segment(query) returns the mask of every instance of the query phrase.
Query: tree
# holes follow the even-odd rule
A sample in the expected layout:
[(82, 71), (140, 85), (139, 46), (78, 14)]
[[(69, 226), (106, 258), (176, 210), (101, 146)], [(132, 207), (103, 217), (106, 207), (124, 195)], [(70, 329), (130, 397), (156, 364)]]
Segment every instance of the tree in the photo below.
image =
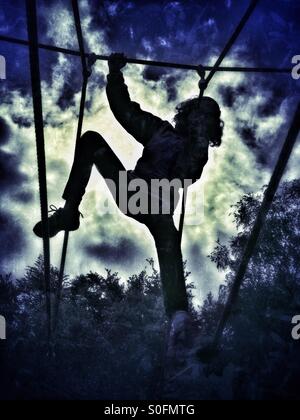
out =
[[(250, 398), (286, 396), (292, 398), (298, 392), (294, 384), (299, 383), (300, 369), (296, 355), (300, 344), (291, 340), (291, 321), (293, 316), (300, 313), (300, 279), (299, 272), (300, 250), (299, 244), (300, 228), (300, 179), (292, 182), (283, 184), (276, 197), (262, 232), (259, 243), (247, 271), (240, 294), (238, 303), (235, 308), (224, 337), (223, 346), (223, 357), (225, 361), (231, 360), (239, 371), (236, 390)], [(239, 233), (226, 245), (218, 243), (210, 258), (220, 270), (226, 271), (226, 283), (220, 288), (218, 299), (208, 296), (202, 308), (200, 319), (204, 332), (214, 331), (234, 278), (249, 235), (252, 228), (262, 199), (261, 195), (248, 194), (244, 196), (240, 202), (233, 206), (233, 214)]]

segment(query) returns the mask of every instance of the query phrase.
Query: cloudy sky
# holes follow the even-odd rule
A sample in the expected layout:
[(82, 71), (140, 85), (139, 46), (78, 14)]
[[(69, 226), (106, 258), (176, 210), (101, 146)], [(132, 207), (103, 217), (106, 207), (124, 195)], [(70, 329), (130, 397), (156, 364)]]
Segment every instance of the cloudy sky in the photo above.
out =
[[(224, 141), (220, 149), (211, 151), (209, 163), (204, 172), (202, 180), (193, 187), (203, 195), (204, 209), (200, 224), (193, 226), (193, 217), (188, 217), (183, 243), (183, 251), (200, 299), (210, 290), (216, 291), (223, 278), (207, 257), (218, 238), (225, 242), (236, 232), (229, 207), (239, 200), (245, 192), (258, 191), (267, 183), (299, 98), (300, 84), (289, 75), (255, 75), (232, 73), (218, 73), (206, 93), (220, 103), (225, 124)], [(87, 51), (98, 53), (124, 52), (126, 56), (194, 64), (213, 64), (247, 7), (249, 0), (125, 1), (80, 0), (80, 8)], [(32, 228), (40, 217), (28, 55), (27, 47), (13, 46), (0, 42), (0, 54), (7, 59), (7, 80), (0, 82), (0, 182), (1, 196), (0, 219), (0, 249), (1, 271), (20, 276), (26, 266), (33, 263), (42, 250), (42, 243), (32, 235)], [(145, 228), (117, 212), (109, 216), (100, 214), (101, 199), (110, 197), (101, 178), (94, 172), (81, 210), (85, 216), (80, 230), (71, 236), (66, 272), (73, 275), (94, 270), (102, 273), (107, 266), (125, 277), (144, 268), (146, 258), (155, 256), (154, 245)], [(49, 204), (62, 205), (61, 195), (72, 163), (81, 85), (80, 59), (42, 51), (41, 56), (49, 196)], [(223, 65), (277, 66), (291, 67), (292, 57), (298, 53), (300, 4), (293, 0), (262, 0), (236, 45)], [(128, 65), (124, 73), (133, 99), (141, 104), (142, 108), (172, 122), (176, 104), (198, 94), (198, 76), (193, 72)], [(142, 149), (113, 118), (105, 94), (107, 63), (97, 62), (89, 85), (84, 130), (97, 130), (103, 135), (128, 169), (134, 168), (136, 160), (141, 156)], [(78, 49), (70, 0), (38, 0), (40, 42)], [(27, 39), (24, 0), (0, 0), (0, 34)], [(285, 176), (289, 179), (298, 177), (300, 150), (298, 145)], [(52, 264), (58, 265), (63, 236), (60, 235), (51, 242)]]

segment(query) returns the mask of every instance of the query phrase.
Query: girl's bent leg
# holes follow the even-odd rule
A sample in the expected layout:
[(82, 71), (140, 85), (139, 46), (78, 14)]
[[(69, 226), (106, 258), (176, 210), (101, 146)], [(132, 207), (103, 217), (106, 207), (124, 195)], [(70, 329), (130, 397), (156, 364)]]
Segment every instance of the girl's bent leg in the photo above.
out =
[(159, 260), (164, 300), (166, 311), (168, 316), (171, 317), (178, 311), (188, 311), (188, 299), (184, 274), (184, 268), (182, 255), (179, 235), (171, 216), (150, 216), (151, 221), (147, 221), (147, 225), (154, 238)]

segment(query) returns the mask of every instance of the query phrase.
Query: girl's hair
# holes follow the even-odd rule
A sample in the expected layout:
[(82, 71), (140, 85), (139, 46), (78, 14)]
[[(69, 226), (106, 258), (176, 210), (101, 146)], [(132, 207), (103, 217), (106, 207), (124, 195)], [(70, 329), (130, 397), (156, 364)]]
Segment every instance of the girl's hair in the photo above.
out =
[(198, 98), (191, 99), (180, 104), (176, 107), (177, 113), (175, 116), (174, 121), (176, 124), (176, 128), (182, 135), (188, 135), (192, 132), (194, 127), (199, 127), (203, 130), (202, 134), (208, 138), (210, 146), (215, 147), (219, 147), (222, 142), (224, 123), (221, 119), (221, 113), (220, 108), (216, 101), (209, 97), (204, 97), (200, 99)]

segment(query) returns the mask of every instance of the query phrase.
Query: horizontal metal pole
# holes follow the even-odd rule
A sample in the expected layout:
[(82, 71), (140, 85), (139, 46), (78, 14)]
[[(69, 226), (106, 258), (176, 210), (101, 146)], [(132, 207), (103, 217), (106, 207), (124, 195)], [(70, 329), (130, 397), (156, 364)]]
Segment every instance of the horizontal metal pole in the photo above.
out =
[[(287, 74), (291, 74), (293, 68), (255, 67), (240, 67), (236, 66), (230, 67), (225, 67), (223, 66), (218, 68), (217, 72), (234, 72), (257, 73), (270, 73)], [(193, 65), (176, 63), (137, 59), (127, 58), (127, 62), (133, 64), (137, 64), (149, 66), (162, 67), (186, 70), (192, 70), (194, 71), (198, 69), (199, 65)], [(45, 50), (64, 54), (74, 56), (80, 57), (80, 52), (75, 50), (42, 44), (39, 44), (39, 48)], [(6, 36), (0, 34), (0, 41), (6, 42), (18, 45), (29, 46), (29, 42), (28, 41)], [(108, 61), (109, 56), (101, 55), (96, 55), (96, 60)], [(205, 70), (210, 71), (215, 67), (212, 66), (204, 66)], [(88, 52), (85, 56), (89, 56)]]

